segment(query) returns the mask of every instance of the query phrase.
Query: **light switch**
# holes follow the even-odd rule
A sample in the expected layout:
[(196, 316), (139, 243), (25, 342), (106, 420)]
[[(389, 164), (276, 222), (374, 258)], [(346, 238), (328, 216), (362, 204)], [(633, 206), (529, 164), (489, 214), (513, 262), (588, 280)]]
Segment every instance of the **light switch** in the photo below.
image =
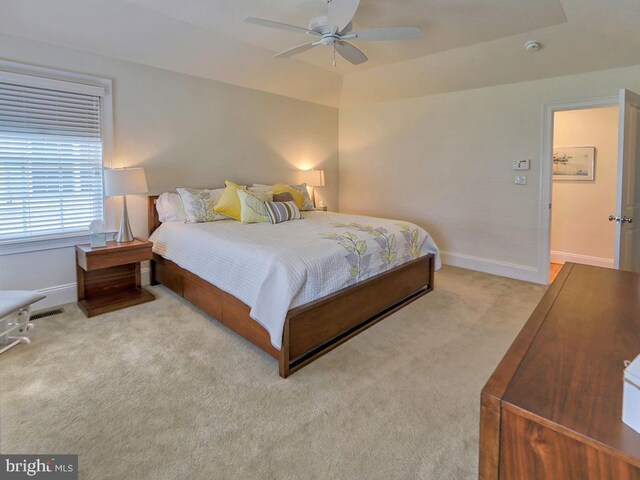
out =
[(525, 175), (521, 175), (523, 176), (517, 176), (514, 178), (516, 186), (517, 185), (526, 185), (527, 183), (527, 176)]
[(530, 159), (527, 159), (523, 160), (514, 160), (513, 163), (513, 170), (530, 170)]

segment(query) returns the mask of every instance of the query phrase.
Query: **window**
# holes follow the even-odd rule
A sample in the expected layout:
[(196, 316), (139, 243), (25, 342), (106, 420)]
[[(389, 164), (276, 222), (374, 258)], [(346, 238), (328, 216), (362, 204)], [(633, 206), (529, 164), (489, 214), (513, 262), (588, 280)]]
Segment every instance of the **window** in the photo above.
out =
[(103, 86), (78, 83), (11, 72), (0, 71), (0, 248), (27, 242), (61, 245), (60, 239), (87, 234), (89, 225), (94, 220), (104, 220), (103, 178), (105, 97), (107, 89)]

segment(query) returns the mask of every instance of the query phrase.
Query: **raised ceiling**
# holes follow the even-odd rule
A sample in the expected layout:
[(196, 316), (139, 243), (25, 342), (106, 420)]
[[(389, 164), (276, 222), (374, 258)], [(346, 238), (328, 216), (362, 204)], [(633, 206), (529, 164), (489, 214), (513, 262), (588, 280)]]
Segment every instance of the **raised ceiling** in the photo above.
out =
[[(341, 73), (363, 70), (529, 31), (566, 22), (566, 18), (558, 0), (362, 0), (353, 22), (354, 30), (379, 27), (404, 26), (419, 26), (423, 28), (423, 37), (413, 40), (386, 42), (368, 42), (357, 45), (369, 56), (369, 61), (357, 67), (340, 60), (333, 68), (331, 47), (316, 48), (299, 55), (296, 59)], [(210, 0), (126, 0), (132, 3), (189, 23), (213, 30), (250, 44), (267, 48), (275, 53), (308, 41), (304, 35), (267, 29), (243, 23), (244, 17), (255, 16), (306, 27), (313, 17), (327, 13), (327, 0), (236, 0), (229, 2)]]
[[(363, 42), (357, 45), (369, 56), (370, 62), (355, 67), (339, 59), (337, 68), (331, 67), (331, 49), (319, 46), (292, 59), (274, 59), (272, 54), (307, 41), (303, 35), (267, 29), (243, 23), (243, 18), (250, 15), (306, 26), (311, 17), (326, 12), (325, 0), (0, 0), (0, 33), (48, 43), (334, 106), (423, 95), (439, 92), (539, 78), (640, 63), (637, 53), (640, 43), (637, 26), (640, 21), (640, 3), (636, 0), (387, 0), (363, 0), (354, 20), (355, 28), (419, 25), (424, 33), (420, 39), (390, 42)], [(521, 44), (528, 39), (539, 39), (545, 43), (545, 49), (532, 55), (524, 51)]]

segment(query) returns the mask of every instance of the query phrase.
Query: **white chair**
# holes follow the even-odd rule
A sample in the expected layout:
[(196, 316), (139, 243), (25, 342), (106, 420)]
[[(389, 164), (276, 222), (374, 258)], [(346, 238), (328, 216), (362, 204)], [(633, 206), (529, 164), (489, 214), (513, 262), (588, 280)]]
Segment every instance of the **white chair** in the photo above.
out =
[[(32, 327), (30, 320), (31, 305), (36, 302), (46, 297), (38, 292), (28, 291), (0, 291), (0, 348), (0, 354), (8, 350), (19, 343), (31, 343), (26, 334)], [(17, 335), (9, 335), (12, 333), (17, 333)]]

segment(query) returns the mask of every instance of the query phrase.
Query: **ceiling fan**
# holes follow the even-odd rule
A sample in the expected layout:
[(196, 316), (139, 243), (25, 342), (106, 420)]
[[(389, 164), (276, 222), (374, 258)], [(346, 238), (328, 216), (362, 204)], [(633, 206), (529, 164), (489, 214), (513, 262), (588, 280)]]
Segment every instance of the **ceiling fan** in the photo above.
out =
[(275, 58), (288, 58), (319, 45), (333, 47), (333, 66), (336, 66), (335, 56), (336, 52), (352, 64), (357, 65), (365, 62), (369, 59), (364, 53), (346, 40), (363, 41), (379, 41), (409, 39), (420, 37), (421, 27), (402, 27), (380, 28), (352, 31), (352, 20), (359, 6), (360, 0), (326, 0), (328, 4), (328, 14), (313, 18), (310, 22), (308, 28), (300, 27), (265, 19), (250, 17), (245, 18), (245, 22), (276, 29), (306, 34), (317, 38), (316, 40), (300, 45), (277, 54)]

